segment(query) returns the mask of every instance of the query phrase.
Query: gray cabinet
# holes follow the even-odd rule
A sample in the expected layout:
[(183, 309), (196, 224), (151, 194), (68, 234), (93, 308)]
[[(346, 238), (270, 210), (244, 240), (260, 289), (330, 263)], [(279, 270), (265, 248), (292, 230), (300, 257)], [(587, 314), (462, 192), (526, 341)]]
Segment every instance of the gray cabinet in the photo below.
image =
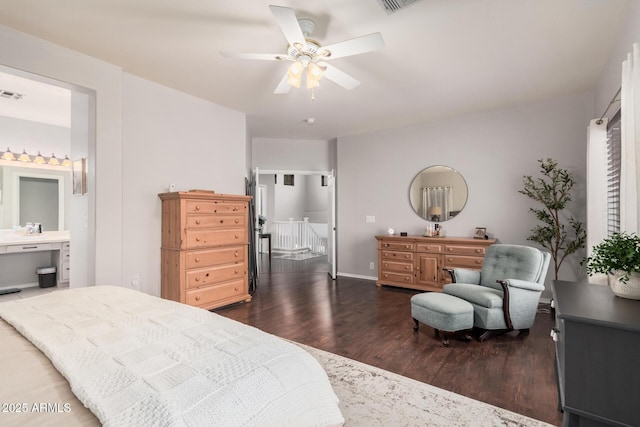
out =
[(640, 426), (640, 301), (625, 299), (615, 296), (608, 287), (580, 282), (554, 281), (552, 285), (556, 317), (555, 329), (552, 333), (556, 342), (556, 357), (560, 403), (564, 411), (564, 426)]

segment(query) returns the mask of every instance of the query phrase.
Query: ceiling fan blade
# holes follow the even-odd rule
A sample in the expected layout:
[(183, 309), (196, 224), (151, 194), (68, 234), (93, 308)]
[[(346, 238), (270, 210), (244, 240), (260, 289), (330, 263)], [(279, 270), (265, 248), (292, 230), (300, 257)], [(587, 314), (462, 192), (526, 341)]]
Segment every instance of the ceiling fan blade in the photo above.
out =
[(221, 50), (220, 54), (223, 58), (232, 59), (242, 59), (265, 60), (272, 60), (276, 61), (287, 60), (292, 60), (288, 55), (276, 54), (249, 53), (247, 53), (222, 52)]
[(324, 57), (325, 60), (360, 54), (380, 49), (385, 46), (381, 33), (374, 33), (367, 35), (325, 46), (323, 46), (317, 54), (321, 57), (325, 50), (331, 54)]
[(289, 92), (291, 88), (292, 87), (288, 84), (288, 80), (289, 76), (286, 72), (284, 76), (276, 88), (274, 92), (274, 94), (285, 94)]
[(356, 79), (342, 71), (326, 63), (321, 63), (323, 64), (319, 64), (324, 70), (323, 77), (328, 79), (348, 90), (350, 90), (360, 85), (360, 81)]
[(292, 9), (286, 7), (270, 5), (269, 7), (271, 10), (287, 40), (291, 46), (295, 46), (295, 44), (306, 45), (306, 40), (304, 36), (294, 12)]

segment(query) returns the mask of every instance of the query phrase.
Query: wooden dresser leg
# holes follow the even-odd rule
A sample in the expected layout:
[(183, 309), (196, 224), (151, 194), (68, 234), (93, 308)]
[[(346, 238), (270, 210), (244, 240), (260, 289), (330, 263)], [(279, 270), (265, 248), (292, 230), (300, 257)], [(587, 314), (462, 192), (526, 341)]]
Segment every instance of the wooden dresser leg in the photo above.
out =
[(414, 318), (413, 317), (414, 324), (413, 329), (414, 331), (418, 331), (419, 327), (419, 322)]

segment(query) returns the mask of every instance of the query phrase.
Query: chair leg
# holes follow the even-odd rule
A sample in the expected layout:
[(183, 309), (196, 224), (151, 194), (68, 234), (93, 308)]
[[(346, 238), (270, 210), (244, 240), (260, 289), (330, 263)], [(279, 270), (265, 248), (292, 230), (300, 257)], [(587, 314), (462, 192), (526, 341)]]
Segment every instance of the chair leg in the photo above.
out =
[(510, 332), (512, 330), (508, 329), (501, 329), (499, 330), (485, 330), (478, 338), (479, 342), (483, 342), (485, 341), (493, 336), (499, 335)]
[(414, 331), (418, 331), (419, 327), (419, 321), (414, 318), (413, 317), (414, 324), (413, 329)]

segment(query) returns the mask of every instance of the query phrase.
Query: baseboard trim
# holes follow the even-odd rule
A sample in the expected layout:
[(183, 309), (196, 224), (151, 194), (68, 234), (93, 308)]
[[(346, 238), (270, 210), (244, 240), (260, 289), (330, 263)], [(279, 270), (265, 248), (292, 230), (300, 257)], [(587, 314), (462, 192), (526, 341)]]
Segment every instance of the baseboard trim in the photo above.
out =
[(377, 276), (370, 276), (354, 274), (347, 273), (337, 272), (337, 276), (347, 277), (352, 278), (362, 279), (366, 280), (377, 281)]

